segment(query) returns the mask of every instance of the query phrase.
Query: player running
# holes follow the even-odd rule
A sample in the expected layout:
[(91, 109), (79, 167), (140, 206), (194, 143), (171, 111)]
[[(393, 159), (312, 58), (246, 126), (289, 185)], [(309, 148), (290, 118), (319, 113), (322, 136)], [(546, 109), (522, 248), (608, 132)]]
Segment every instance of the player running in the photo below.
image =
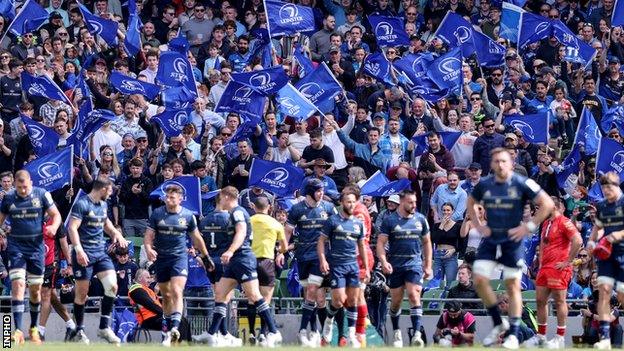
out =
[[(364, 223), (352, 215), (356, 204), (356, 192), (348, 187), (341, 192), (340, 200), (342, 207), (341, 212), (330, 217), (324, 225), (316, 247), (320, 265), (320, 269), (323, 274), (331, 273), (331, 302), (329, 307), (328, 316), (323, 327), (323, 339), (331, 340), (334, 317), (340, 309), (346, 308), (348, 332), (348, 345), (355, 348), (360, 348), (360, 343), (356, 337), (357, 303), (360, 287), (359, 268), (357, 258), (359, 252), (363, 265), (365, 276), (362, 281), (365, 285), (370, 279), (368, 258), (366, 254), (364, 228)], [(327, 240), (331, 248), (328, 255), (331, 265), (327, 262), (325, 250)]]
[(104, 293), (101, 304), (101, 314), (97, 336), (113, 344), (119, 344), (120, 340), (109, 326), (114, 303), (117, 293), (117, 278), (113, 263), (107, 253), (103, 235), (105, 231), (119, 247), (127, 247), (127, 243), (120, 232), (113, 225), (107, 215), (107, 205), (106, 201), (112, 193), (112, 182), (105, 178), (98, 178), (93, 181), (91, 192), (76, 201), (71, 210), (68, 231), (69, 237), (73, 246), (72, 259), (75, 281), (74, 316), (76, 324), (76, 331), (70, 340), (74, 341), (89, 344), (89, 340), (84, 331), (84, 311), (91, 278), (96, 275), (103, 287)]
[(228, 212), (229, 216), (227, 237), (227, 241), (220, 240), (217, 250), (226, 248), (221, 257), (221, 262), (224, 266), (223, 276), (217, 283), (215, 287), (215, 306), (212, 323), (209, 328), (207, 341), (209, 346), (219, 346), (219, 341), (216, 334), (220, 327), (226, 314), (226, 306), (231, 292), (237, 285), (241, 284), (247, 298), (255, 305), (256, 311), (268, 328), (267, 341), (267, 346), (272, 347), (278, 346), (282, 342), (282, 337), (276, 326), (268, 304), (262, 296), (259, 289), (256, 259), (251, 249), (250, 243), (252, 239), (251, 227), (247, 211), (238, 204), (238, 190), (230, 185), (219, 191), (217, 207)]
[[(317, 245), (323, 226), (329, 217), (337, 213), (334, 205), (324, 200), (324, 185), (319, 179), (309, 179), (304, 187), (305, 199), (292, 207), (288, 215), (286, 229), (286, 239), (290, 242), (290, 238), (296, 229), (297, 238), (295, 250), (295, 257), (297, 261), (300, 283), (304, 288), (305, 301), (302, 306), (302, 316), (298, 338), (301, 345), (315, 347), (321, 344), (320, 335), (317, 330), (315, 313), (317, 296), (317, 292), (323, 281), (323, 275), (320, 269)], [(310, 327), (310, 335), (307, 334), (308, 323)]]
[(154, 210), (150, 217), (148, 227), (145, 233), (144, 245), (148, 259), (154, 263), (155, 276), (161, 293), (163, 297), (163, 336), (162, 345), (168, 347), (180, 341), (180, 333), (179, 328), (182, 317), (183, 307), (183, 292), (188, 273), (188, 262), (187, 235), (192, 239), (194, 247), (200, 251), (203, 264), (207, 271), (214, 270), (214, 265), (211, 261), (203, 240), (198, 230), (195, 218), (192, 212), (181, 206), (184, 193), (182, 187), (175, 185), (169, 185), (165, 190), (165, 205)]
[(392, 213), (382, 221), (376, 247), (377, 256), (381, 264), (383, 272), (389, 276), (388, 281), (391, 298), (390, 314), (394, 332), (393, 341), (393, 347), (403, 347), (402, 334), (398, 324), (401, 313), (401, 304), (406, 290), (410, 305), (410, 316), (414, 333), (410, 344), (419, 347), (424, 347), (421, 332), (422, 315), (421, 294), (423, 279), (430, 279), (432, 275), (432, 248), (429, 228), (426, 218), (416, 211), (416, 196), (414, 192), (406, 190), (399, 194), (400, 204), (396, 211)]
[[(552, 197), (555, 208), (548, 219), (542, 223), (540, 250), (540, 265), (536, 281), (537, 319), (539, 332), (525, 343), (527, 347), (545, 346), (549, 349), (565, 349), (565, 341), (566, 321), (568, 314), (568, 307), (566, 302), (567, 290), (572, 277), (572, 263), (582, 245), (582, 238), (574, 224), (562, 214), (563, 205), (559, 198)], [(554, 300), (557, 313), (557, 335), (546, 343), (548, 307), (548, 299), (551, 295)]]
[[(522, 269), (525, 265), (523, 240), (525, 236), (536, 231), (540, 223), (549, 216), (554, 206), (550, 198), (536, 182), (513, 173), (513, 164), (509, 152), (501, 147), (491, 151), (491, 168), (494, 174), (484, 178), (476, 185), (468, 199), (467, 206), (468, 213), (475, 227), (484, 237), (477, 251), (474, 267), (475, 282), (477, 291), (493, 320), (494, 328), (483, 340), (484, 346), (491, 346), (497, 342), (500, 334), (508, 330), (510, 331), (503, 344), (503, 348), (514, 349), (519, 348), (518, 335), (521, 318), (522, 299), (520, 291), (520, 280), (522, 276)], [(510, 299), (509, 314), (509, 322), (503, 321), (497, 303), (496, 296), (490, 286), (489, 281), (493, 272), (499, 264), (503, 266), (503, 276)], [(526, 223), (521, 223), (525, 204), (530, 199), (540, 208), (535, 213), (533, 219)], [(488, 221), (488, 225), (481, 224), (475, 206), (480, 203), (484, 206)]]
[[(593, 229), (587, 244), (588, 250), (593, 251), (593, 255), (598, 259), (598, 275), (597, 279), (599, 294), (599, 300), (597, 306), (597, 312), (599, 320), (599, 341), (593, 345), (595, 349), (611, 349), (610, 330), (610, 322), (611, 312), (610, 301), (614, 285), (617, 292), (617, 297), (620, 303), (624, 302), (624, 262), (624, 245), (622, 241), (624, 237), (624, 197), (620, 188), (621, 181), (619, 176), (611, 171), (601, 176), (599, 180), (604, 199), (596, 205), (596, 215)], [(604, 233), (601, 238), (597, 237), (602, 229)], [(596, 244), (597, 239), (601, 240)]]
[[(13, 314), (15, 330), (11, 338), (16, 345), (24, 345), (24, 334), (22, 330), (22, 318), (24, 311), (24, 297), (27, 281), (29, 288), (29, 303), (31, 320), (29, 332), (30, 340), (35, 344), (41, 344), (41, 339), (38, 332), (37, 325), (41, 299), (41, 286), (43, 282), (44, 270), (44, 235), (53, 238), (61, 223), (61, 216), (52, 199), (50, 193), (43, 189), (33, 186), (30, 175), (27, 171), (21, 170), (15, 173), (15, 189), (6, 194), (3, 198), (0, 207), (0, 226), (4, 223), (5, 219), (9, 219), (11, 230), (7, 238), (6, 248), (9, 259), (9, 275), (11, 282), (11, 310)], [(46, 214), (51, 218), (51, 224), (43, 230), (44, 218)]]

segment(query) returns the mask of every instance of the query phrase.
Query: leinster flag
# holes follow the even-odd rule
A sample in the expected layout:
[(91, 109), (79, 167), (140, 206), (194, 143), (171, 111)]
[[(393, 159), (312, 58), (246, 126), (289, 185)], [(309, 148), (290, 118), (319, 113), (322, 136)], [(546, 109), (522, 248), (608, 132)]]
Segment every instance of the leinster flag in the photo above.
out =
[(503, 66), (505, 63), (504, 57), (506, 52), (506, 48), (503, 45), (499, 44), (486, 35), (480, 32), (474, 31), (473, 34), (474, 46), (480, 49), (476, 51), (476, 53), (479, 64), (484, 67), (496, 67)]
[(520, 7), (508, 2), (504, 1), (502, 4), (502, 9), (500, 25), (500, 37), (508, 40), (514, 43), (518, 42), (519, 29), (521, 25), (522, 16), (525, 11)]
[(461, 95), (461, 88), (463, 85), (462, 62), (462, 56), (459, 48), (456, 48), (439, 57), (428, 66), (427, 75), (440, 89), (448, 89), (458, 95)]
[(73, 168), (73, 147), (68, 147), (61, 150), (37, 159), (26, 164), (24, 167), (30, 174), (34, 186), (43, 188), (50, 192), (59, 189), (72, 182)]
[[(446, 149), (450, 151), (454, 146), (463, 133), (464, 132), (457, 132), (447, 131), (445, 132), (439, 132), (441, 140)], [(414, 157), (421, 155), (428, 150), (429, 144), (428, 145), (427, 133), (419, 135), (412, 138), (412, 140), (415, 144), (415, 148), (413, 152)]]
[(312, 62), (306, 55), (301, 46), (300, 43), (296, 43), (294, 47), (293, 55), (299, 66), (299, 77), (302, 78), (306, 75), (312, 72), (314, 69)]
[(515, 130), (520, 130), (523, 134), (525, 139), (532, 143), (541, 143), (548, 144), (549, 134), (549, 112), (545, 112), (543, 113), (528, 115), (510, 115), (504, 118), (504, 124), (510, 126)]
[(169, 87), (185, 86), (190, 91), (197, 95), (197, 90), (191, 65), (186, 56), (174, 51), (167, 51), (160, 54), (158, 70), (156, 77), (156, 81), (168, 88)]
[(220, 99), (215, 108), (215, 112), (221, 112), (225, 113), (234, 112), (247, 116), (252, 116), (259, 117), (263, 116), (266, 100), (265, 96), (246, 85), (230, 80), (227, 85)]
[(171, 87), (166, 89), (162, 91), (162, 102), (165, 107), (169, 109), (185, 109), (191, 107), (196, 100), (197, 96), (185, 86), (181, 86), (177, 87)]
[(27, 130), (31, 143), (36, 154), (39, 157), (55, 152), (59, 142), (59, 135), (52, 129), (32, 119), (32, 118), (21, 115), (22, 121)]
[(612, 27), (623, 26), (624, 24), (624, 0), (615, 0), (615, 4), (613, 9), (612, 12), (611, 25)]
[(546, 38), (551, 35), (551, 23), (549, 19), (542, 16), (526, 12), (521, 15), (521, 25), (519, 33), (518, 48), (524, 48), (529, 44)]
[(390, 182), (380, 171), (377, 171), (368, 179), (361, 189), (361, 195), (383, 197), (387, 197), (391, 195), (399, 193), (402, 191), (411, 187), (411, 184), (409, 180), (405, 179)]
[(160, 88), (159, 86), (124, 75), (118, 72), (112, 72), (110, 76), (110, 82), (113, 87), (118, 91), (123, 94), (129, 95), (134, 94), (139, 94), (145, 96), (148, 100), (152, 100), (156, 98), (160, 92)]
[(392, 76), (391, 71), (392, 66), (385, 56), (381, 53), (374, 53), (366, 56), (363, 64), (361, 69), (364, 73), (373, 77), (379, 81), (391, 86), (395, 86), (396, 84), (393, 80)]
[(298, 120), (305, 120), (312, 116), (317, 111), (316, 107), (289, 83), (277, 92), (277, 107), (281, 114), (288, 116), (291, 116)]
[(592, 155), (596, 153), (598, 149), (600, 141), (602, 137), (602, 133), (598, 127), (594, 117), (587, 108), (584, 108), (579, 119), (578, 125), (574, 141), (575, 148), (578, 146), (584, 146), (584, 151), (585, 155)]
[(48, 98), (49, 99), (62, 101), (71, 106), (73, 105), (68, 98), (55, 82), (46, 75), (34, 76), (24, 71), (21, 74), (22, 90), (26, 91), (30, 95)]
[(139, 17), (137, 14), (131, 13), (130, 15), (127, 33), (124, 39), (124, 47), (129, 56), (133, 56), (137, 55), (140, 50), (142, 46), (141, 37), (141, 30), (143, 26)]
[(268, 30), (272, 38), (273, 37), (287, 35), (292, 35), (303, 32), (313, 31), (315, 28), (313, 11), (311, 7), (297, 5), (277, 0), (264, 0), (267, 18)]
[(310, 74), (296, 83), (295, 88), (322, 112), (327, 112), (334, 109), (334, 97), (342, 93), (342, 88), (334, 76), (325, 63), (322, 64)]
[(47, 11), (34, 0), (28, 0), (22, 7), (20, 11), (8, 27), (6, 31), (18, 36), (19, 36), (25, 33), (33, 31), (37, 29), (49, 19), (49, 15)]
[(256, 158), (253, 159), (249, 174), (249, 186), (255, 186), (271, 192), (280, 197), (285, 197), (292, 196), (295, 191), (299, 189), (305, 177), (304, 171), (298, 167), (282, 163), (262, 160)]
[(274, 94), (288, 83), (289, 77), (281, 66), (275, 66), (277, 67), (257, 71), (238, 73), (232, 73), (231, 77), (235, 81), (250, 87), (256, 91), (266, 95)]
[(403, 18), (397, 17), (392, 17), (376, 15), (369, 15), (368, 18), (372, 29), (378, 44), (381, 47), (409, 45), (410, 41), (409, 37), (404, 28), (404, 22)]
[(558, 184), (560, 188), (565, 188), (566, 183), (570, 175), (574, 174), (578, 174), (580, 167), (580, 161), (582, 160), (580, 150), (580, 149), (576, 143), (571, 151), (566, 157), (561, 165), (562, 168), (560, 172), (556, 174), (556, 179)]
[(78, 3), (79, 9), (83, 16), (87, 28), (91, 34), (96, 35), (100, 35), (103, 40), (110, 44), (117, 43), (117, 33), (119, 24), (114, 21), (105, 19), (101, 17), (93, 15), (84, 5)]
[(603, 137), (600, 143), (596, 163), (596, 170), (599, 175), (612, 171), (613, 171), (622, 177), (624, 174), (624, 146), (615, 140), (609, 138)]
[[(468, 57), (476, 51), (476, 46), (473, 39), (474, 33), (472, 25), (461, 16), (452, 12), (448, 12), (444, 18), (435, 34), (438, 37), (451, 48), (461, 47), (463, 57)], [(484, 48), (479, 47), (479, 51)]]
[(165, 196), (165, 191), (168, 186), (172, 185), (176, 185), (182, 188), (183, 194), (181, 206), (182, 206), (197, 215), (200, 215), (202, 207), (201, 200), (200, 181), (198, 177), (192, 176), (181, 176), (164, 182), (154, 190), (153, 190), (149, 197), (163, 199)]
[(152, 120), (156, 122), (160, 127), (164, 133), (167, 137), (175, 137), (180, 135), (185, 125), (191, 123), (191, 119), (190, 115), (193, 110), (192, 107), (188, 109), (176, 110), (170, 110), (166, 109), (163, 112), (152, 117)]

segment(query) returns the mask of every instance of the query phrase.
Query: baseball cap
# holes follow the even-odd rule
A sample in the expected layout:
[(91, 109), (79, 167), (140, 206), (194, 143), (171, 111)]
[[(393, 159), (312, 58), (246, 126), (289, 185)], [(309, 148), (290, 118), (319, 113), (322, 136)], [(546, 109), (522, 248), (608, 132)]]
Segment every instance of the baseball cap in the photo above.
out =
[(329, 52), (330, 53), (335, 52), (339, 52), (340, 50), (341, 49), (337, 46), (331, 46)]
[(373, 119), (379, 118), (384, 119), (385, 119), (385, 115), (383, 113), (379, 112), (378, 112), (373, 115)]
[(615, 56), (610, 56), (608, 62), (611, 63), (619, 64), (620, 62), (619, 58)]
[(145, 131), (141, 129), (141, 130), (138, 131), (133, 134), (135, 135), (133, 135), (135, 139), (143, 138), (147, 138), (147, 135)]
[(63, 18), (61, 14), (59, 12), (55, 11), (54, 11), (50, 13), (49, 18), (52, 19), (61, 19)]
[(387, 201), (392, 202), (398, 204), (400, 203), (400, 199), (399, 195), (395, 194), (392, 194), (387, 200)]
[(508, 133), (506, 134), (505, 135), (505, 139), (512, 139), (516, 141), (518, 140), (518, 138), (516, 134), (512, 133)]
[(529, 82), (531, 81), (531, 77), (527, 75), (522, 75), (520, 78), (520, 82), (523, 83)]
[(401, 108), (402, 110), (403, 106), (400, 101), (394, 101), (391, 106), (391, 108)]
[(474, 162), (470, 164), (468, 168), (469, 169), (477, 170), (481, 170), (482, 168), (480, 163)]
[(513, 97), (511, 93), (512, 92), (507, 91), (505, 92), (504, 92), (501, 98), (502, 101), (513, 101)]
[(550, 74), (555, 74), (555, 72), (552, 68), (548, 67), (543, 67), (542, 69), (541, 67), (540, 73), (541, 75)]

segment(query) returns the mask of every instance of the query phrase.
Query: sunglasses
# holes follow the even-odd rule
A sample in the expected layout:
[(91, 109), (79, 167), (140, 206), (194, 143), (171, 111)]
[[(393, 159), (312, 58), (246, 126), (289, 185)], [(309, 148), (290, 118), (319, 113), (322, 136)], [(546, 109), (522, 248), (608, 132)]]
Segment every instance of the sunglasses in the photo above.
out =
[(482, 99), (480, 98), (470, 98), (470, 101), (479, 101)]
[(416, 16), (416, 13), (412, 12), (413, 13), (407, 13), (408, 16)]
[(221, 133), (222, 136), (230, 136), (233, 134), (231, 133)]
[(168, 12), (164, 14), (168, 15), (173, 16), (175, 15), (175, 12)]
[(501, 74), (491, 74), (491, 76), (496, 77), (500, 77), (503, 75)]
[(24, 35), (24, 37), (28, 38), (32, 38), (34, 36), (31, 34), (26, 34), (28, 35)]
[(38, 59), (35, 61), (40, 62), (45, 62), (45, 59)]
[(112, 156), (114, 155), (110, 152), (107, 152), (103, 153), (103, 156)]
[(193, 11), (198, 12), (205, 12), (205, 9), (197, 9), (197, 8)]
[(586, 254), (579, 254), (578, 257), (581, 258), (586, 258), (589, 256)]
[(139, 140), (138, 138), (136, 141), (138, 143), (146, 143), (147, 141), (147, 139), (143, 138)]
[(557, 15), (550, 15), (549, 18), (553, 19), (557, 19), (560, 17)]
[(58, 33), (60, 36), (68, 36), (68, 33), (66, 32), (62, 32)]
[(612, 133), (607, 136), (611, 137), (619, 137), (619, 134), (615, 133)]
[(8, 59), (11, 57), (7, 56), (2, 56), (1, 59)]
[(495, 124), (490, 124), (488, 125), (484, 125), (484, 128), (493, 128)]

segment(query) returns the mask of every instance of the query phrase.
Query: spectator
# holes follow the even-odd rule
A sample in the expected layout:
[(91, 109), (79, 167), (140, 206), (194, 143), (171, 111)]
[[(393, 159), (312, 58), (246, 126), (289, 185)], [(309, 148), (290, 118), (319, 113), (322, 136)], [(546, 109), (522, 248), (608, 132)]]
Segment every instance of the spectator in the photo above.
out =
[(152, 190), (152, 182), (143, 173), (144, 162), (139, 158), (133, 158), (129, 163), (130, 174), (123, 182), (120, 190), (119, 199), (122, 204), (124, 204), (125, 214), (123, 221), (124, 235), (127, 236), (142, 237), (147, 227), (149, 196)]
[[(477, 299), (479, 298), (472, 280), (472, 270), (470, 265), (466, 264), (462, 264), (458, 269), (457, 278), (457, 284), (449, 289), (446, 298), (451, 299), (455, 298), (458, 299)], [(476, 310), (483, 309), (483, 306), (481, 302), (462, 302), (463, 308), (471, 310)]]
[(483, 120), (482, 125), (484, 129), (484, 133), (475, 140), (473, 151), (473, 161), (481, 164), (482, 172), (486, 175), (490, 173), (490, 151), (498, 147), (502, 147), (504, 142), (504, 137), (496, 132), (494, 128), (495, 124), (492, 119), (487, 118)]
[(310, 38), (310, 51), (312, 60), (319, 62), (325, 56), (329, 53), (330, 47), (330, 37), (334, 30), (336, 25), (335, 17), (331, 15), (327, 15), (323, 21), (323, 28), (317, 32), (313, 34)]
[(440, 217), (440, 222), (432, 227), (432, 243), (434, 243), (433, 268), (434, 275), (438, 277), (438, 272), (442, 271), (441, 279), (444, 279), (449, 284), (455, 280), (457, 275), (458, 263), (457, 259), (458, 255), (458, 241), (460, 237), (460, 233), (461, 223), (458, 223), (453, 220), (453, 215), (454, 209), (451, 203), (446, 203), (441, 206)]
[[(118, 285), (117, 296), (128, 296), (129, 290), (132, 284), (132, 277), (134, 277), (139, 267), (130, 259), (128, 249), (126, 248), (117, 248), (115, 251), (115, 259), (114, 264), (117, 277), (117, 287)], [(125, 299), (118, 299), (116, 304), (120, 306), (129, 305)]]
[(438, 186), (435, 190), (430, 201), (433, 214), (434, 222), (439, 223), (443, 216), (442, 213), (442, 206), (449, 203), (454, 210), (451, 215), (451, 219), (456, 222), (460, 221), (464, 218), (465, 206), (467, 199), (467, 192), (459, 186), (459, 176), (454, 172), (452, 171), (448, 173), (447, 178), (448, 183)]
[(229, 161), (228, 161), (225, 173), (227, 177), (227, 183), (235, 187), (240, 191), (241, 191), (247, 187), (249, 179), (249, 173), (254, 156), (248, 140), (239, 140), (237, 144), (239, 156)]

